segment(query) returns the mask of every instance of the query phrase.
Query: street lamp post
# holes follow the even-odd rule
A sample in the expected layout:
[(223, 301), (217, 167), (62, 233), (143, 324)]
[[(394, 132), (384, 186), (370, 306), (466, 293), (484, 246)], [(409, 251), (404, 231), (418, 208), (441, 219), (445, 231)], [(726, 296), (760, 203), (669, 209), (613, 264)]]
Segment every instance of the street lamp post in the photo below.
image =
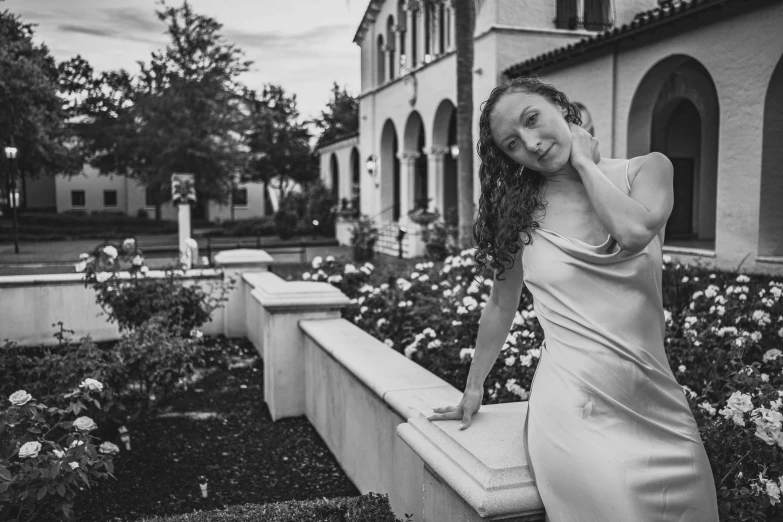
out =
[(19, 199), (17, 190), (15, 177), (13, 173), (14, 165), (14, 161), (17, 155), (17, 148), (11, 146), (4, 149), (6, 157), (9, 161), (10, 165), (9, 172), (9, 201), (12, 211), (12, 224), (13, 228), (14, 250), (17, 255), (19, 252), (17, 226), (17, 208), (19, 203)]

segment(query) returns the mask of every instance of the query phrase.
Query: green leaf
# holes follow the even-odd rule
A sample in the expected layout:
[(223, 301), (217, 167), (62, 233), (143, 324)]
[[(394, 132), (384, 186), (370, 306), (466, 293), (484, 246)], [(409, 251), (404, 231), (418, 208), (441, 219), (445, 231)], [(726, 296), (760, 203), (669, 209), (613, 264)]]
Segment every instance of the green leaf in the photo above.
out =
[(54, 464), (53, 465), (51, 469), (51, 478), (55, 478), (59, 475), (61, 468), (62, 463), (58, 461)]
[(46, 487), (43, 487), (39, 489), (37, 496), (37, 500), (41, 500), (42, 499), (46, 496), (47, 492), (47, 491)]
[(0, 494), (1, 494), (8, 490), (8, 489), (10, 485), (8, 482), (0, 482)]
[(58, 494), (62, 497), (66, 496), (65, 495), (65, 488), (64, 484), (58, 484), (56, 488)]
[(10, 481), (12, 480), (12, 476), (8, 469), (2, 466), (0, 466), (0, 476), (3, 480)]

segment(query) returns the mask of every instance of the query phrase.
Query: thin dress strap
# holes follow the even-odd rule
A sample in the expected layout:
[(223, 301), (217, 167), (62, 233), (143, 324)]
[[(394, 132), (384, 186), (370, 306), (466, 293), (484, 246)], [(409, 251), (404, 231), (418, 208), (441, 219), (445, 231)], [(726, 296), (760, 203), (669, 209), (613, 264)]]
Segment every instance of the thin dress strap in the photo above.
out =
[(630, 160), (628, 160), (626, 164), (626, 167), (625, 178), (629, 193), (630, 193), (631, 189), (631, 186), (628, 179), (628, 170), (630, 162)]

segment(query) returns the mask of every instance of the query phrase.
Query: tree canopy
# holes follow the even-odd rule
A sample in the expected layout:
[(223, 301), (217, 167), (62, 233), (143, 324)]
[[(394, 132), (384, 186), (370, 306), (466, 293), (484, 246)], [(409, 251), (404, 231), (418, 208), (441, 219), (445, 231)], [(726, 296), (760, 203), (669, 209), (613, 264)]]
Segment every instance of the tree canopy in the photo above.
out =
[(80, 170), (82, 160), (79, 149), (72, 146), (73, 141), (70, 127), (66, 123), (67, 113), (61, 92), (67, 94), (67, 86), (61, 86), (56, 62), (45, 45), (36, 45), (33, 41), (34, 32), (32, 24), (23, 23), (18, 16), (6, 10), (0, 13), (0, 147), (15, 146), (18, 150), (16, 165), (21, 174), (32, 177), (57, 174), (74, 174)]
[(332, 96), (327, 104), (326, 109), (322, 111), (320, 116), (312, 121), (321, 131), (316, 147), (359, 131), (359, 107), (357, 98), (348, 93), (345, 87), (341, 88), (335, 81), (332, 88)]

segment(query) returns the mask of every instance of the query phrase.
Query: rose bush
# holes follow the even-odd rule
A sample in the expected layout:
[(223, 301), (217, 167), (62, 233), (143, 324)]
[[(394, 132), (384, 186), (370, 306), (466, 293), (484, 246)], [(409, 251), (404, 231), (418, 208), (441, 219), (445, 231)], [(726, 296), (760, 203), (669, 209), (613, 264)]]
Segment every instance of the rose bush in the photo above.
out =
[(211, 319), (211, 313), (222, 305), (236, 282), (232, 279), (205, 289), (197, 284), (184, 283), (185, 272), (174, 268), (164, 269), (162, 277), (149, 277), (149, 270), (145, 263), (142, 251), (134, 238), (129, 238), (119, 243), (104, 242), (96, 246), (92, 252), (83, 254), (79, 263), (75, 265), (76, 270), (85, 274), (85, 286), (93, 288), (96, 293), (96, 301), (107, 315), (110, 322), (117, 322), (121, 330), (130, 330), (138, 327), (154, 316), (162, 316), (163, 322), (188, 331), (200, 327)]
[(103, 390), (101, 382), (90, 378), (91, 385), (81, 387), (61, 395), (60, 399), (69, 403), (66, 409), (42, 402), (27, 390), (18, 390), (8, 396), (8, 400), (0, 409), (0, 522), (33, 520), (43, 515), (50, 517), (60, 513), (69, 518), (74, 499), (80, 490), (93, 484), (96, 479), (113, 478), (113, 456), (119, 453), (117, 446), (107, 440), (96, 450), (96, 437), (91, 434), (98, 426), (90, 416), (82, 415), (74, 419), (84, 408), (85, 403), (101, 408), (99, 402), (92, 394)]
[[(783, 350), (783, 284), (772, 277), (718, 271), (705, 266), (676, 264), (664, 255), (663, 290), (666, 333), (665, 346), (670, 363), (696, 418), (713, 470), (722, 520), (775, 520), (783, 516), (783, 426)], [(302, 279), (330, 282), (351, 298), (351, 304), (343, 309), (344, 317), (461, 390), (464, 386), (472, 357), (481, 311), (487, 302), (493, 282), (491, 273), (475, 274), (472, 250), (465, 250), (441, 263), (418, 263), (409, 275), (377, 271), (370, 262), (358, 267), (332, 257), (314, 259), (310, 270), (302, 274)], [(532, 296), (524, 290), (511, 328), (500, 355), (485, 382), (485, 403), (526, 400), (544, 338), (532, 307)]]

